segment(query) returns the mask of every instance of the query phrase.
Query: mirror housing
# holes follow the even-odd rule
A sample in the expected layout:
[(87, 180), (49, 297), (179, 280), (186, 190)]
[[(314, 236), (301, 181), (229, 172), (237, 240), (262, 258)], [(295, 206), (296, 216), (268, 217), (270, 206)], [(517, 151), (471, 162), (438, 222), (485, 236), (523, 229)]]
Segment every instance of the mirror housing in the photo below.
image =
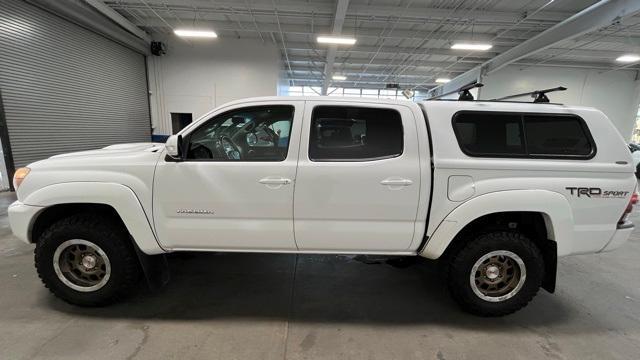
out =
[(171, 135), (167, 140), (165, 144), (165, 148), (168, 156), (175, 160), (182, 161), (182, 135)]

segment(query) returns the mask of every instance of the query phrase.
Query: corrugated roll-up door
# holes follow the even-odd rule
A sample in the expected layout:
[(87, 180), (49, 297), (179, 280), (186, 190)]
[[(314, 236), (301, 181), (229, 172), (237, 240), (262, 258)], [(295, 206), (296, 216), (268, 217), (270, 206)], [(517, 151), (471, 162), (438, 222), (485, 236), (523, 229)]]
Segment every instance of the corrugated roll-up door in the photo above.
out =
[(145, 59), (143, 55), (93, 32), (21, 0), (0, 0), (0, 88), (15, 168), (56, 154), (98, 148), (117, 143), (150, 141), (150, 124)]

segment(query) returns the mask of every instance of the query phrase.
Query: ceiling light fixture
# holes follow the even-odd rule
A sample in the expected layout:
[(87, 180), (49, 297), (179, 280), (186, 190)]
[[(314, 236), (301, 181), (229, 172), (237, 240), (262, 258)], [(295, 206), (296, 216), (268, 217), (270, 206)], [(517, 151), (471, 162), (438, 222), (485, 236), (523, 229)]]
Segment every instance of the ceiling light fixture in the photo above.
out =
[(456, 43), (451, 46), (451, 49), (458, 50), (465, 50), (480, 51), (484, 51), (488, 50), (492, 48), (492, 44), (471, 43)]
[(616, 61), (626, 63), (630, 63), (640, 61), (640, 56), (635, 54), (625, 54), (627, 55), (623, 55), (617, 58)]
[(333, 75), (332, 78), (333, 80), (342, 81), (346, 80), (346, 76), (340, 75)]
[(447, 78), (438, 78), (434, 81), (437, 83), (447, 83), (451, 81), (451, 79)]
[(190, 37), (211, 38), (215, 38), (219, 37), (217, 35), (214, 31), (210, 30), (192, 30), (176, 29), (178, 30), (174, 30), (174, 33), (179, 36), (184, 37)]
[(352, 45), (356, 43), (356, 39), (354, 38), (345, 37), (331, 36), (318, 36), (317, 38), (317, 42), (320, 43), (334, 44), (341, 45)]

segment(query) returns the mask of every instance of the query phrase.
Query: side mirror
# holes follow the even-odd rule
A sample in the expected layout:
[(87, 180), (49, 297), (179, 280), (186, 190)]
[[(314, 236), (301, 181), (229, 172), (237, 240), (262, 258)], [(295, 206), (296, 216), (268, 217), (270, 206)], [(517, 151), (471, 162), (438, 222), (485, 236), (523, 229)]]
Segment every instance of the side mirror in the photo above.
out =
[(178, 161), (182, 160), (182, 135), (171, 135), (167, 140), (165, 144), (165, 148), (168, 156)]

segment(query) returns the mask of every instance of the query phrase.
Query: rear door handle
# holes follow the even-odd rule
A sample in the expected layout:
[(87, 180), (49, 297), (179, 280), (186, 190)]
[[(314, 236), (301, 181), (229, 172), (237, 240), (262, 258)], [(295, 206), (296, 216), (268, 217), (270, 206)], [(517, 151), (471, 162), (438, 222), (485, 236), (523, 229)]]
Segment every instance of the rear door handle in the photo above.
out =
[(406, 179), (394, 179), (391, 178), (383, 180), (380, 182), (382, 185), (389, 186), (409, 186), (413, 184), (412, 180)]
[(291, 184), (292, 180), (291, 179), (283, 178), (264, 178), (259, 180), (259, 183), (266, 185), (286, 185)]

